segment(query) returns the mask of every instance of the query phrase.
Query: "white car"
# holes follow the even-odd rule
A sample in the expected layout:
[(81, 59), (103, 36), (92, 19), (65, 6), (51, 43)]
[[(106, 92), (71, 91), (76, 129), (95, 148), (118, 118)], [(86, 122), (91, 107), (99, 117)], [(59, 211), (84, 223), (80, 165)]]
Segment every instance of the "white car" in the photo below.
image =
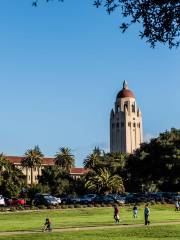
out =
[(61, 204), (61, 199), (58, 197), (54, 197), (58, 203), (59, 204)]
[(5, 201), (2, 195), (0, 195), (0, 206), (5, 206)]

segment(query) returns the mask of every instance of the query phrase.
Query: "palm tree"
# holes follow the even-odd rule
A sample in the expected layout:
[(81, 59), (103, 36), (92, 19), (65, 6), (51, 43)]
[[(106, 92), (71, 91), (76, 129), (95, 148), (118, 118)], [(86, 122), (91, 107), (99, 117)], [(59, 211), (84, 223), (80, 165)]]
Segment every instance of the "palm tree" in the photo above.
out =
[(42, 162), (43, 156), (44, 156), (40, 150), (40, 149), (37, 144), (34, 148), (35, 149), (29, 149), (25, 152), (25, 156), (21, 162), (23, 168), (26, 168), (26, 171), (29, 167), (31, 170), (31, 185), (33, 185), (33, 168), (38, 167), (40, 167)]
[(73, 166), (74, 167), (75, 160), (74, 155), (71, 154), (71, 149), (67, 147), (61, 147), (59, 152), (56, 153), (55, 158), (55, 164), (59, 166), (68, 172), (70, 172), (70, 170)]
[(90, 169), (94, 170), (98, 164), (99, 162), (99, 157), (97, 153), (91, 153), (93, 154), (89, 154), (86, 158), (83, 163), (84, 167), (84, 168), (89, 169)]
[(113, 152), (115, 153), (107, 153), (104, 157), (108, 167), (109, 168), (111, 173), (115, 173), (114, 174), (118, 172), (120, 174), (121, 174), (123, 169), (124, 169), (126, 164), (127, 154), (123, 153)]
[(2, 153), (0, 155), (0, 172), (1, 174), (3, 170), (9, 167), (10, 163), (7, 159), (5, 155)]
[(105, 168), (100, 168), (94, 175), (89, 178), (85, 185), (88, 190), (94, 191), (100, 194), (105, 194), (115, 192), (124, 192), (124, 187), (123, 182), (121, 177), (117, 175), (111, 175), (109, 171)]

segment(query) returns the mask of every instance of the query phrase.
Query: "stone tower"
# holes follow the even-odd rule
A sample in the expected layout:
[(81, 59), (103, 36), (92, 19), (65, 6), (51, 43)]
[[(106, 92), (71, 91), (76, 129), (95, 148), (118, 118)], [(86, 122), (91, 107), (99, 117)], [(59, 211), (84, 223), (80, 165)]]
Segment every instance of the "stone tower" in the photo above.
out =
[(110, 152), (112, 152), (133, 153), (133, 151), (140, 147), (140, 145), (143, 141), (142, 115), (140, 110), (137, 106), (134, 94), (128, 88), (127, 82), (125, 80), (123, 83), (123, 88), (117, 95), (115, 105), (115, 110), (111, 109), (110, 120)]

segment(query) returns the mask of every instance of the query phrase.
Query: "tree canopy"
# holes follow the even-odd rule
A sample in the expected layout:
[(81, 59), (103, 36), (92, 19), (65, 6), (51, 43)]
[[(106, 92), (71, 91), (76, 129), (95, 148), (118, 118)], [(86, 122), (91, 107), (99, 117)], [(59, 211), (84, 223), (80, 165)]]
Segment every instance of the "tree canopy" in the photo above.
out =
[[(152, 48), (158, 43), (166, 44), (170, 48), (174, 47), (178, 47), (180, 43), (180, 1), (178, 0), (132, 0), (94, 0), (94, 6), (98, 7), (104, 7), (108, 14), (112, 14), (114, 11), (118, 11), (120, 15), (120, 29), (124, 32), (133, 24), (137, 23), (141, 24), (139, 32), (139, 36), (143, 39), (145, 38)], [(38, 6), (38, 0), (33, 0), (33, 6)], [(47, 2), (50, 2), (50, 0), (43, 0)], [(57, 0), (62, 2), (65, 0)]]
[(73, 166), (74, 168), (75, 160), (74, 156), (75, 155), (71, 154), (71, 149), (67, 147), (61, 147), (57, 153), (55, 155), (55, 164), (66, 170), (68, 173)]
[(150, 143), (146, 143), (142, 144), (141, 148), (136, 150), (136, 152), (129, 157), (126, 168), (127, 174), (127, 178), (126, 185), (128, 189), (136, 191), (141, 191), (144, 184), (146, 185), (144, 190), (151, 191), (159, 190), (162, 191), (179, 191), (180, 189), (180, 130), (174, 128), (169, 131), (162, 133), (158, 137), (151, 140)]

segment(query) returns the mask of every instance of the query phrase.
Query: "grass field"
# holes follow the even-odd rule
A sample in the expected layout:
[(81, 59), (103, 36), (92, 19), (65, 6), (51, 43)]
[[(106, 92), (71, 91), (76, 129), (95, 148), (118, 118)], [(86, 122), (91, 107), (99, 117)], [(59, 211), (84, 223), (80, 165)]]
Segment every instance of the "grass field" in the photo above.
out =
[(180, 240), (180, 227), (179, 225), (176, 225), (172, 226), (162, 226), (134, 228), (118, 229), (101, 230), (85, 231), (72, 232), (54, 233), (43, 233), (22, 235), (4, 236), (0, 236), (0, 240), (43, 240), (78, 240)]
[[(97, 226), (110, 226), (115, 224), (113, 218), (113, 208), (83, 208), (79, 209), (55, 210), (49, 210), (30, 212), (22, 212), (0, 213), (0, 231), (34, 230), (40, 230), (46, 217), (50, 218), (54, 229), (57, 228), (65, 228), (72, 227), (76, 228), (80, 227)], [(96, 230), (88, 230), (58, 233), (54, 232), (50, 233), (37, 233), (22, 235), (4, 236), (0, 236), (0, 240), (6, 239), (10, 240), (23, 239), (46, 239), (51, 240), (62, 239), (73, 240), (71, 239), (94, 240), (113, 240), (117, 239), (128, 240), (157, 240), (161, 239), (172, 240), (180, 240), (180, 225), (161, 225), (163, 226), (133, 227), (127, 228)], [(174, 212), (174, 206), (170, 205), (154, 205), (150, 207), (151, 211), (151, 215), (150, 219), (152, 223), (164, 222), (180, 221), (180, 212)], [(144, 222), (143, 215), (144, 206), (141, 206), (139, 210), (139, 215), (137, 219), (133, 219), (132, 214), (132, 207), (126, 207), (120, 208), (120, 217), (121, 221), (120, 224), (130, 224), (130, 225), (142, 223)]]

